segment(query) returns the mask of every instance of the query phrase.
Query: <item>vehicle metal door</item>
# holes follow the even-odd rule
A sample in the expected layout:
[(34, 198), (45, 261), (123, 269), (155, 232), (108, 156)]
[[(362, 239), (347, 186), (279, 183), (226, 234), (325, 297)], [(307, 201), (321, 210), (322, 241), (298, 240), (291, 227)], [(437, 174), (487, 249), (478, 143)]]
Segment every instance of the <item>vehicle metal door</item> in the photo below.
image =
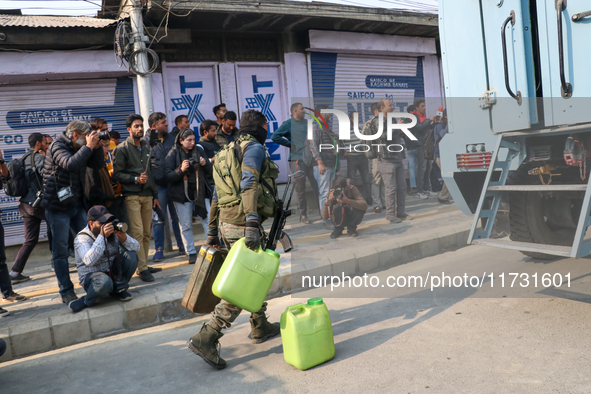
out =
[(546, 0), (538, 4), (538, 11), (541, 69), (544, 100), (544, 120), (546, 126), (553, 126), (591, 122), (591, 78), (589, 74), (591, 57), (591, 0)]
[(496, 103), (490, 107), (492, 131), (496, 133), (528, 129), (534, 116), (530, 113), (530, 108), (535, 111), (535, 104), (527, 98), (532, 97), (530, 84), (533, 84), (533, 64), (530, 43), (529, 9), (527, 1), (517, 0), (481, 0), (481, 5), (486, 51), (487, 71), (489, 90), (496, 94)]

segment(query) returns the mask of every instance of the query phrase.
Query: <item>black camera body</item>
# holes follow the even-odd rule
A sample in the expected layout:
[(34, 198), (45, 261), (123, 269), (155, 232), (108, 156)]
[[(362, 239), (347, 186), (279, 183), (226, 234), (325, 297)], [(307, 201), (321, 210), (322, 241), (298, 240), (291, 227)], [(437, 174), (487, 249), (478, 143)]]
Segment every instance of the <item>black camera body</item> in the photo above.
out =
[(100, 140), (110, 140), (110, 136), (108, 131), (103, 131), (98, 133), (98, 136)]
[(36, 194), (36, 198), (35, 200), (31, 205), (34, 209), (39, 208), (43, 199), (43, 192), (42, 190), (38, 190)]
[(335, 199), (340, 199), (344, 196), (343, 191), (343, 189), (339, 188), (335, 188), (333, 192), (333, 195)]
[(198, 160), (194, 158), (190, 158), (188, 161), (191, 168), (196, 169), (199, 164), (199, 162)]

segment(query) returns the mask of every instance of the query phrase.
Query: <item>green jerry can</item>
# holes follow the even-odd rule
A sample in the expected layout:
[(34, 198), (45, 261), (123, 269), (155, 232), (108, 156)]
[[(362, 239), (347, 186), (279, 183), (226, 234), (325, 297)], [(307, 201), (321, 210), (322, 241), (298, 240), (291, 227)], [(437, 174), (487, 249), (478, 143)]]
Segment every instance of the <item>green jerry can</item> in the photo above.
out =
[(246, 246), (244, 237), (235, 243), (230, 250), (212, 286), (212, 291), (214, 295), (252, 313), (259, 311), (270, 289), (278, 271), (280, 262), (279, 254), (269, 249), (265, 250), (260, 249), (253, 251)]
[(288, 307), (281, 317), (280, 326), (285, 362), (301, 370), (306, 370), (330, 360), (335, 356), (335, 349), (332, 325), (328, 309), (321, 298), (308, 299), (307, 304), (299, 304)]

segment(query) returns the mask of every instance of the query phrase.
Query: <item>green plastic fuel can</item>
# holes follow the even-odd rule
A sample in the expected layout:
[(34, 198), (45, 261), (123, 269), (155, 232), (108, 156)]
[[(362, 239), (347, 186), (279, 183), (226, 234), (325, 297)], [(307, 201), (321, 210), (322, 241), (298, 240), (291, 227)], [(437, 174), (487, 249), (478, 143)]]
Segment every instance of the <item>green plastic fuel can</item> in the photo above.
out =
[(299, 304), (288, 307), (281, 317), (280, 327), (285, 361), (301, 370), (305, 370), (330, 360), (334, 357), (335, 353), (334, 339), (329, 311), (321, 298), (308, 299), (307, 304)]
[(269, 249), (265, 250), (260, 249), (253, 251), (244, 244), (246, 239), (242, 238), (235, 243), (230, 250), (212, 286), (212, 291), (214, 295), (252, 313), (259, 311), (270, 289), (278, 271), (280, 262), (279, 254)]

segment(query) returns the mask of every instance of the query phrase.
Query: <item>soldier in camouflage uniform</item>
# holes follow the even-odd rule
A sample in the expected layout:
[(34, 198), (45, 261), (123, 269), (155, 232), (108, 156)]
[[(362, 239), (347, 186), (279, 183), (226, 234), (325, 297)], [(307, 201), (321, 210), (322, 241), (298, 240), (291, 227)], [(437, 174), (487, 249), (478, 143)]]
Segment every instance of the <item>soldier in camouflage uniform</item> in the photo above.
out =
[[(267, 157), (264, 146), (267, 135), (267, 122), (265, 116), (259, 111), (249, 110), (244, 113), (240, 121), (240, 138), (223, 148), (216, 157), (214, 168), (215, 189), (211, 209), (207, 245), (216, 246), (220, 245), (219, 234), (229, 250), (238, 239), (245, 238), (245, 245), (254, 250), (259, 249), (265, 237), (260, 224), (266, 219), (274, 215), (276, 207), (274, 198), (276, 193), (275, 180), (278, 173), (276, 165)], [(219, 338), (223, 336), (221, 329), (230, 327), (232, 323), (243, 310), (223, 299), (215, 308), (209, 322), (203, 325), (200, 331), (189, 340), (188, 345), (189, 349), (202, 358), (209, 364), (218, 369), (226, 368), (226, 362), (221, 358), (217, 347)], [(259, 311), (251, 315), (251, 335), (253, 343), (262, 343), (280, 333), (279, 323), (268, 323), (265, 313), (267, 303), (265, 302)], [(234, 171), (222, 166), (240, 155), (238, 165), (234, 162)], [(234, 185), (239, 185), (240, 190), (233, 190)], [(274, 190), (267, 191), (268, 187)]]

